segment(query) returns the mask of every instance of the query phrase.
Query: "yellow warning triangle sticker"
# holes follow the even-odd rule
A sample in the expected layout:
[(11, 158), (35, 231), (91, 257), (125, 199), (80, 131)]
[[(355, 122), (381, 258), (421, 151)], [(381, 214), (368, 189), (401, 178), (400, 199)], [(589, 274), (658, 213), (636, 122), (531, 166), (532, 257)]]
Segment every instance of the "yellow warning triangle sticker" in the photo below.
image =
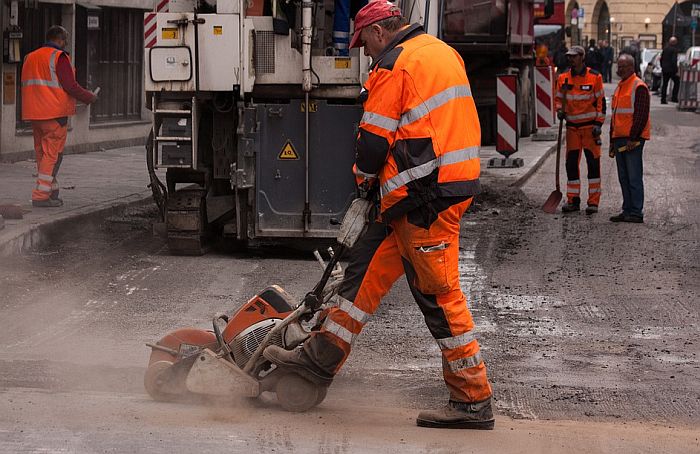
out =
[(283, 160), (298, 160), (299, 157), (293, 145), (290, 140), (287, 140), (281, 151), (278, 156), (278, 159)]

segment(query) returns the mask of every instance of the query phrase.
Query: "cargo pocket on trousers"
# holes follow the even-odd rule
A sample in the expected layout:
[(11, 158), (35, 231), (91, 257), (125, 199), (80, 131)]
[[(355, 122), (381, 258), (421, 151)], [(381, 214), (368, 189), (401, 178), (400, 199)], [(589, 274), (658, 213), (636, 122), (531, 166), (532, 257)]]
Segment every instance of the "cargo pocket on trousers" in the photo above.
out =
[(411, 249), (411, 261), (416, 273), (416, 280), (415, 285), (418, 290), (425, 294), (429, 294), (433, 295), (445, 293), (450, 290), (450, 283), (448, 277), (447, 265), (449, 242), (438, 240), (432, 240), (428, 242), (413, 243)]

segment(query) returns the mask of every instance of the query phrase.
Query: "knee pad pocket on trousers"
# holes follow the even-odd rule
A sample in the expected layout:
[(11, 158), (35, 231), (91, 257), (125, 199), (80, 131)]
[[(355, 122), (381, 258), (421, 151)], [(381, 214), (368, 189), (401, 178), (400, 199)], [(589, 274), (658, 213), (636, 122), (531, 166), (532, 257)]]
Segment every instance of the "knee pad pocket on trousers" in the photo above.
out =
[(451, 260), (451, 255), (456, 252), (457, 243), (446, 239), (436, 239), (417, 241), (412, 242), (409, 252), (410, 255), (409, 260), (415, 269), (416, 275), (415, 287), (424, 294), (435, 295), (448, 292), (451, 288), (452, 284), (449, 273), (449, 264)]

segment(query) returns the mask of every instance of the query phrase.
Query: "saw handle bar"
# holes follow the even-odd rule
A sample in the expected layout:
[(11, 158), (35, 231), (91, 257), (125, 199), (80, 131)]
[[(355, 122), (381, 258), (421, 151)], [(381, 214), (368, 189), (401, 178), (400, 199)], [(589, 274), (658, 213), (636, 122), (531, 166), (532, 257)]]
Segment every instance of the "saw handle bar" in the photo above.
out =
[(219, 320), (222, 320), (226, 323), (228, 323), (229, 319), (225, 314), (216, 314), (213, 319), (212, 323), (215, 336), (220, 347), (224, 354), (228, 356), (231, 361), (234, 361), (234, 357), (230, 348), (223, 338), (220, 328), (218, 324)]

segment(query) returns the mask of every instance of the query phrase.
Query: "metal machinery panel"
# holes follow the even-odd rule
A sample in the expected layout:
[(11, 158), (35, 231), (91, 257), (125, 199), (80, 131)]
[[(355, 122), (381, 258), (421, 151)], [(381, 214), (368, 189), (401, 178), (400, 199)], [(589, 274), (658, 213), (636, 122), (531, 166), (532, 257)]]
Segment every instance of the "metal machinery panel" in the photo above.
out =
[[(145, 43), (149, 43), (151, 39), (155, 38), (155, 45), (150, 48), (145, 48), (144, 57), (145, 91), (194, 91), (196, 76), (194, 66), (194, 28), (191, 24), (179, 26), (169, 21), (186, 20), (194, 19), (194, 13), (145, 13), (144, 17), (147, 22), (150, 15), (156, 15), (155, 27), (145, 30)], [(187, 74), (191, 74), (190, 78), (184, 80)], [(162, 76), (173, 76), (170, 80)]]
[(197, 17), (204, 20), (204, 24), (199, 25), (199, 62), (200, 90), (207, 91), (232, 91), (234, 86), (240, 84), (240, 49), (238, 44), (240, 39), (240, 16), (236, 14), (202, 14)]
[(304, 138), (305, 124), (302, 100), (291, 100), (290, 104), (261, 104), (257, 106), (257, 116), (262, 132), (256, 162), (256, 210), (256, 235), (262, 236), (317, 237), (335, 237), (337, 227), (330, 224), (330, 218), (340, 218), (355, 196), (355, 185), (352, 170), (355, 155), (354, 146), (358, 126), (362, 113), (362, 106), (333, 105), (321, 100), (311, 100), (310, 119), (309, 193), (311, 215), (310, 232), (304, 233), (303, 213), (305, 198), (305, 145)]

